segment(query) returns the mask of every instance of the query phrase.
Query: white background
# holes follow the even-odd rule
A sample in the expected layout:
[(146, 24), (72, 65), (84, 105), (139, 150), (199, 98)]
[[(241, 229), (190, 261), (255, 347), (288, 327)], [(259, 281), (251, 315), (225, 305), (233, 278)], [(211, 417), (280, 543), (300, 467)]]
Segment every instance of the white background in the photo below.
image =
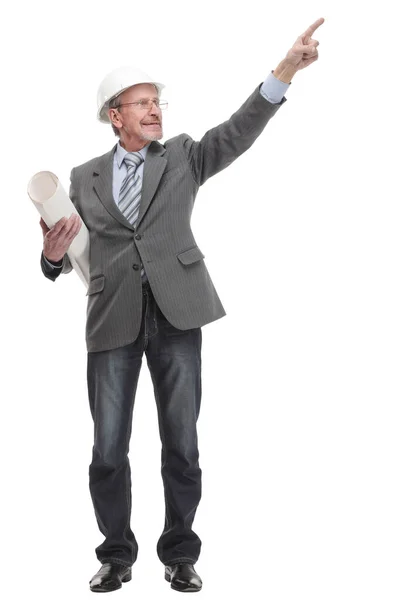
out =
[[(204, 494), (193, 527), (204, 543), (196, 568), (204, 582), (202, 598), (254, 597), (275, 600), (399, 599), (399, 392), (400, 328), (398, 160), (398, 32), (389, 2), (380, 2), (372, 8), (356, 2), (262, 2), (250, 0), (235, 6), (229, 1), (118, 2), (14, 3), (3, 14), (2, 53), (2, 297), (1, 512), (2, 590), (7, 598), (92, 598), (87, 582), (100, 566), (93, 550), (101, 542), (87, 484), (93, 439), (86, 384), (85, 289), (76, 274), (62, 275), (54, 284), (42, 275), (39, 262), (42, 245), (41, 218), (25, 192), (31, 175), (40, 170), (54, 170), (68, 190), (70, 168), (108, 151), (116, 141), (111, 128), (96, 122), (96, 95), (99, 82), (108, 71), (123, 64), (135, 64), (167, 85), (162, 96), (171, 103), (164, 119), (164, 140), (185, 131), (198, 140), (208, 129), (229, 118), (284, 57), (298, 35), (321, 15), (327, 20), (315, 36), (320, 42), (320, 60), (295, 76), (285, 103), (247, 153), (199, 189), (191, 227), (228, 316), (203, 328), (203, 397), (198, 429)], [(130, 455), (133, 481), (132, 527), (140, 545), (132, 580), (116, 593), (119, 597), (147, 599), (173, 597), (156, 554), (156, 543), (163, 527), (164, 513), (156, 408), (145, 356), (136, 397)]]

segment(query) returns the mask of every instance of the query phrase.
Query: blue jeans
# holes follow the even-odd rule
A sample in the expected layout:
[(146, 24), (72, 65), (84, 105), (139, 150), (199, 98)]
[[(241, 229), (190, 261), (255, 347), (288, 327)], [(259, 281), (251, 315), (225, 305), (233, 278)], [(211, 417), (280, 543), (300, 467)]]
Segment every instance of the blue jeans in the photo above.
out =
[(160, 437), (162, 445), (161, 466), (165, 500), (165, 525), (157, 545), (157, 552), (162, 564), (169, 565), (179, 562), (195, 563), (200, 555), (201, 540), (191, 528), (201, 496), (201, 470), (199, 466), (196, 423), (199, 415), (201, 396), (201, 328), (179, 330), (169, 323), (156, 303), (148, 281), (143, 284), (143, 312), (140, 332), (134, 343), (113, 350), (88, 353), (87, 377), (90, 408), (94, 423), (94, 442), (92, 460), (89, 469), (89, 486), (98, 525), (106, 539), (95, 550), (100, 563), (108, 562), (131, 565), (137, 560), (138, 544), (130, 527), (131, 505), (131, 474), (128, 456), (134, 401), (144, 351), (153, 383), (157, 407)]

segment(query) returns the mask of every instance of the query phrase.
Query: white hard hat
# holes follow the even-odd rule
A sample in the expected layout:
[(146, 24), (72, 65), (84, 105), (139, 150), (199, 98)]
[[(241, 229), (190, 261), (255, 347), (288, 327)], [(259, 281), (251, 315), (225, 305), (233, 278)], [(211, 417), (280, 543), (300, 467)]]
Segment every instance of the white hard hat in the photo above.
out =
[(114, 70), (106, 75), (100, 84), (97, 95), (98, 112), (96, 117), (103, 123), (110, 123), (108, 115), (108, 104), (111, 99), (117, 96), (130, 87), (137, 84), (146, 83), (150, 83), (155, 85), (160, 96), (162, 90), (165, 86), (164, 84), (154, 81), (153, 78), (141, 70), (131, 66), (125, 66)]

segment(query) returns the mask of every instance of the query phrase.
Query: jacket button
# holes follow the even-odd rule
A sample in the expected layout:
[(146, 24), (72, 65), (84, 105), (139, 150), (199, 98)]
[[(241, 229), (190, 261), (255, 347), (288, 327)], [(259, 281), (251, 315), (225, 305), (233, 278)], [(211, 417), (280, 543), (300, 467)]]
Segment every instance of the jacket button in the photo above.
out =
[(139, 269), (139, 265), (135, 263), (134, 265), (133, 263), (133, 269), (138, 270)]
[(135, 237), (136, 240), (140, 240), (141, 239), (141, 235), (139, 234), (138, 233)]

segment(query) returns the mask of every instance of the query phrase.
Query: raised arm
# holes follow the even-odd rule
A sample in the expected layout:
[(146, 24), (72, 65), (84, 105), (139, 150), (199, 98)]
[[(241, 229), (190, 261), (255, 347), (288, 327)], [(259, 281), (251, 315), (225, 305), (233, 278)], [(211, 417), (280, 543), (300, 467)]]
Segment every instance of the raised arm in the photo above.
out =
[[(195, 141), (187, 135), (184, 143), (184, 147), (194, 178), (199, 185), (203, 184), (207, 179), (225, 168), (250, 147), (261, 133), (268, 122), (287, 99), (278, 92), (279, 102), (270, 101), (269, 96), (265, 92), (270, 83), (267, 79), (261, 86), (261, 83), (239, 109), (228, 120), (206, 132), (200, 141)], [(316, 21), (302, 34), (298, 37), (286, 55), (273, 72), (273, 77), (281, 83), (289, 84), (296, 72), (308, 66), (317, 60), (319, 42), (311, 37), (317, 29), (324, 21), (322, 17)], [(275, 90), (280, 87), (275, 85)]]

